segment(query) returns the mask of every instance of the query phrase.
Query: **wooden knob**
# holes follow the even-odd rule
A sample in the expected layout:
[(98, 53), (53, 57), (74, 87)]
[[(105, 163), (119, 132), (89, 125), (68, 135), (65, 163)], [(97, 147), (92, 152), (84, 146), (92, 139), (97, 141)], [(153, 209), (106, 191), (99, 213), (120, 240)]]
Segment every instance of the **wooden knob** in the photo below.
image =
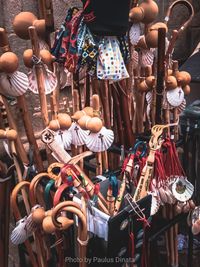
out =
[(60, 129), (60, 125), (58, 120), (57, 119), (55, 120), (51, 120), (49, 123), (48, 128), (54, 131), (56, 131)]
[(56, 228), (53, 223), (52, 218), (51, 216), (46, 216), (43, 221), (42, 223), (42, 227), (45, 232), (48, 233), (54, 233), (56, 229)]
[(0, 68), (3, 72), (8, 73), (13, 73), (17, 70), (19, 65), (19, 61), (17, 55), (15, 53), (11, 52), (7, 52), (3, 54), (2, 55), (0, 58)]
[(158, 46), (158, 29), (161, 28), (165, 28), (167, 33), (168, 29), (166, 25), (166, 24), (159, 22), (154, 24), (149, 28), (148, 32), (145, 36), (146, 43), (148, 48), (157, 48)]
[(7, 140), (12, 141), (16, 140), (17, 136), (17, 132), (14, 130), (12, 129), (7, 131), (1, 130), (0, 131), (0, 139), (9, 139)]
[(22, 39), (28, 40), (29, 39), (29, 35), (28, 28), (33, 25), (33, 22), (37, 20), (37, 18), (33, 13), (29, 12), (22, 12), (15, 16), (13, 23), (13, 28), (16, 35)]
[(144, 9), (142, 7), (138, 6), (139, 7), (135, 7), (130, 10), (129, 16), (129, 20), (134, 23), (138, 23), (142, 21), (144, 17)]
[(101, 129), (103, 127), (103, 123), (101, 119), (97, 117), (94, 117), (90, 119), (87, 123), (87, 129), (91, 131), (93, 133), (98, 133)]
[(32, 49), (28, 49), (24, 51), (23, 56), (23, 60), (24, 64), (27, 68), (31, 68), (33, 67), (33, 63), (32, 59), (33, 55), (33, 51)]
[(57, 117), (58, 123), (59, 121), (60, 128), (64, 130), (65, 129), (69, 129), (72, 123), (71, 117), (67, 114), (65, 113), (59, 113)]
[(145, 80), (140, 83), (138, 85), (137, 89), (141, 92), (145, 92), (149, 90), (149, 88)]
[(176, 78), (180, 86), (184, 86), (183, 87), (187, 85), (191, 82), (191, 76), (188, 72), (184, 71), (181, 71), (176, 73)]
[(35, 20), (32, 25), (33, 26), (35, 27), (38, 35), (39, 36), (42, 38), (46, 37), (45, 36), (45, 33), (46, 29), (45, 20), (43, 19), (39, 19), (41, 20)]
[(166, 85), (166, 89), (168, 90), (172, 90), (176, 88), (177, 88), (178, 84), (177, 83), (176, 77), (172, 76), (168, 76), (165, 81)]
[(84, 130), (87, 130), (87, 125), (89, 121), (91, 118), (90, 116), (86, 115), (85, 115), (81, 117), (78, 121), (79, 126)]
[(44, 49), (42, 49), (41, 51), (40, 49), (40, 54), (42, 62), (48, 66), (50, 66), (53, 61), (53, 58), (51, 54), (48, 50)]
[(45, 217), (45, 212), (44, 208), (40, 207), (35, 209), (32, 211), (32, 217), (33, 221), (37, 224), (41, 224)]
[(143, 23), (148, 24), (153, 22), (156, 18), (158, 14), (159, 10), (158, 6), (155, 1), (151, 0), (147, 0), (143, 2), (138, 6), (141, 7), (144, 11), (144, 16), (142, 20)]

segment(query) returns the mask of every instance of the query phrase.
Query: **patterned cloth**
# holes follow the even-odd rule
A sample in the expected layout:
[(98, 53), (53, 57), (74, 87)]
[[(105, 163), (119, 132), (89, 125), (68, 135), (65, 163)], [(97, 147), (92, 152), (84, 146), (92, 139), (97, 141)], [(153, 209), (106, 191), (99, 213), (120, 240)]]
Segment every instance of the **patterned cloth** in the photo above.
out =
[(64, 63), (66, 68), (71, 72), (75, 72), (76, 70), (77, 65), (78, 61), (77, 44), (77, 40), (78, 28), (82, 18), (82, 11), (74, 11), (78, 9), (73, 8), (69, 9), (65, 21), (61, 27), (60, 30), (57, 35), (51, 53), (56, 57), (59, 62), (63, 62)]
[(118, 81), (129, 77), (121, 52), (119, 46), (119, 42), (117, 38), (118, 37), (103, 37), (99, 45), (99, 56), (97, 59), (97, 77), (100, 79), (110, 80), (114, 81)]
[(77, 47), (79, 58), (78, 64), (78, 68), (83, 68), (81, 67), (87, 66), (87, 70), (90, 75), (95, 75), (96, 73), (96, 68), (98, 52), (98, 46), (94, 38), (89, 29), (83, 21), (82, 22), (81, 24), (80, 24), (78, 32)]

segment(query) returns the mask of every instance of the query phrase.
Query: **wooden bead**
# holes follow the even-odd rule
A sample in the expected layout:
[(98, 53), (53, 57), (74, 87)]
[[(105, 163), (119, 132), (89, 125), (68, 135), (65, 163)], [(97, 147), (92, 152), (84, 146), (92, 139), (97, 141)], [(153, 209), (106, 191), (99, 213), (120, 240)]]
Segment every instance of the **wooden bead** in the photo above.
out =
[(129, 17), (130, 21), (134, 23), (138, 23), (142, 21), (144, 17), (144, 10), (143, 8), (138, 6), (139, 7), (135, 7), (130, 10)]
[(143, 23), (147, 24), (151, 23), (155, 20), (157, 16), (159, 11), (158, 6), (155, 1), (151, 0), (147, 0), (143, 2), (138, 6), (142, 8), (143, 8), (144, 12), (144, 18), (142, 20)]
[(48, 50), (44, 49), (42, 49), (41, 51), (40, 49), (40, 54), (42, 62), (48, 66), (50, 66), (53, 61), (52, 55), (51, 54)]
[(28, 40), (29, 39), (29, 35), (28, 28), (33, 25), (33, 22), (38, 19), (37, 18), (33, 13), (29, 12), (22, 12), (15, 16), (13, 23), (13, 28), (16, 35), (22, 39)]
[(43, 219), (44, 221), (45, 216), (45, 212), (44, 208), (40, 207), (32, 211), (32, 218), (35, 223), (38, 224), (42, 223)]
[(50, 233), (50, 234), (55, 232), (56, 228), (54, 224), (53, 225), (52, 217), (50, 216), (46, 216), (43, 221), (42, 223), (42, 227), (43, 229), (46, 233)]
[(191, 82), (191, 76), (188, 72), (184, 71), (180, 71), (179, 73), (179, 70), (176, 74), (177, 82), (178, 80), (179, 85), (183, 87), (187, 85)]
[(38, 36), (41, 36), (39, 37), (43, 38), (45, 37), (45, 33), (46, 29), (45, 20), (43, 19), (39, 19), (41, 20), (35, 20), (33, 23), (33, 25), (36, 29)]
[(145, 80), (148, 87), (151, 88), (155, 82), (155, 76), (152, 75), (147, 77), (146, 78)]
[(87, 129), (91, 131), (93, 133), (98, 133), (101, 129), (103, 127), (103, 123), (101, 119), (97, 117), (94, 117), (90, 119), (87, 123)]
[(17, 132), (14, 130), (12, 129), (7, 131), (3, 130), (0, 130), (0, 139), (9, 139), (7, 140), (12, 141), (16, 140), (17, 136)]
[(60, 129), (59, 121), (57, 120), (51, 120), (49, 123), (49, 124), (48, 128), (54, 131), (56, 131)]
[(87, 130), (87, 125), (88, 121), (92, 118), (90, 116), (86, 115), (85, 115), (81, 117), (78, 121), (79, 126), (84, 130)]
[(158, 46), (158, 29), (161, 28), (165, 28), (167, 33), (167, 28), (166, 24), (159, 22), (154, 24), (149, 28), (149, 29), (146, 35), (145, 36), (146, 43), (148, 48), (157, 48)]
[(67, 114), (65, 113), (59, 113), (57, 117), (58, 123), (59, 121), (60, 128), (64, 130), (67, 129), (65, 130), (69, 129), (72, 123), (71, 117)]
[(149, 86), (148, 88), (147, 84), (145, 80), (140, 83), (139, 84), (137, 89), (141, 92), (145, 92), (149, 90)]
[(176, 77), (172, 76), (168, 76), (165, 81), (167, 91), (168, 90), (172, 90), (176, 88), (177, 88), (178, 84), (177, 83)]
[(19, 61), (17, 55), (15, 53), (11, 52), (7, 52), (3, 54), (2, 54), (0, 58), (0, 67), (1, 71), (5, 72), (6, 73), (13, 73), (17, 70), (19, 65)]
[(183, 90), (185, 95), (189, 95), (191, 91), (191, 87), (188, 85), (187, 85), (183, 87)]
[(33, 51), (32, 49), (28, 49), (24, 51), (23, 56), (23, 60), (24, 64), (27, 68), (31, 68), (33, 67), (33, 63), (32, 59), (33, 55)]

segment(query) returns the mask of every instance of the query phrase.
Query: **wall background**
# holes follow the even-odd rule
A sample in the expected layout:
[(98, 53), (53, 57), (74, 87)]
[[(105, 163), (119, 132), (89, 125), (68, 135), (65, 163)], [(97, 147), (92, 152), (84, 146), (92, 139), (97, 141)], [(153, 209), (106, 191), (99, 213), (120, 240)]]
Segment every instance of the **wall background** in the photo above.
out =
[[(12, 28), (12, 23), (13, 19), (19, 12), (24, 11), (28, 11), (32, 12), (39, 17), (38, 5), (38, 1), (34, 0), (0, 0), (0, 27), (3, 27), (7, 30), (12, 50), (21, 58), (24, 50), (30, 47), (29, 41), (22, 40), (15, 35)], [(195, 10), (195, 17), (192, 22), (190, 26), (183, 34), (180, 38), (177, 44), (175, 51), (175, 55), (177, 59), (181, 60), (185, 60), (189, 56), (200, 40), (200, 0), (191, 0)], [(52, 0), (53, 4), (54, 13), (55, 27), (58, 28), (63, 21), (65, 17), (67, 9), (71, 6), (77, 6), (81, 7), (81, 0)], [(176, 28), (177, 25), (180, 25), (180, 22), (187, 14), (184, 9), (179, 7), (175, 10), (170, 26), (172, 28)], [(162, 20), (169, 4), (174, 1), (164, 0), (156, 0), (159, 6), (160, 11), (159, 15), (158, 20)], [(23, 69), (23, 65), (21, 61), (21, 69)]]

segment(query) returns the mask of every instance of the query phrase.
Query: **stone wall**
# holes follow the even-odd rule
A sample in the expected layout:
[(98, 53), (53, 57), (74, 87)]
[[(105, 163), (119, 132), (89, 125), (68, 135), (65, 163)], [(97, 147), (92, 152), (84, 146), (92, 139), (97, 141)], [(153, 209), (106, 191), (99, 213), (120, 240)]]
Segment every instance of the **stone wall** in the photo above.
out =
[[(29, 41), (22, 40), (15, 35), (12, 28), (12, 22), (14, 18), (19, 12), (24, 11), (28, 11), (32, 12), (39, 17), (38, 5), (38, 1), (34, 0), (0, 0), (0, 27), (3, 27), (7, 30), (12, 50), (16, 52), (20, 59), (20, 68), (24, 70), (24, 68), (21, 60), (22, 56), (24, 50), (30, 47)], [(175, 49), (176, 58), (183, 60), (189, 56), (194, 48), (200, 40), (200, 1), (194, 0), (192, 2), (195, 9), (196, 14), (189, 28), (184, 32), (182, 36), (177, 43), (176, 50)], [(67, 9), (72, 6), (81, 6), (81, 0), (52, 0), (53, 4), (54, 13), (55, 27), (58, 28), (63, 21), (65, 17)], [(171, 28), (175, 28), (179, 25), (181, 20), (187, 15), (185, 11), (179, 7), (174, 13), (173, 18), (170, 25)], [(171, 1), (161, 0), (157, 0), (159, 7), (160, 12), (159, 15), (158, 20), (162, 20), (167, 9), (168, 5)]]

